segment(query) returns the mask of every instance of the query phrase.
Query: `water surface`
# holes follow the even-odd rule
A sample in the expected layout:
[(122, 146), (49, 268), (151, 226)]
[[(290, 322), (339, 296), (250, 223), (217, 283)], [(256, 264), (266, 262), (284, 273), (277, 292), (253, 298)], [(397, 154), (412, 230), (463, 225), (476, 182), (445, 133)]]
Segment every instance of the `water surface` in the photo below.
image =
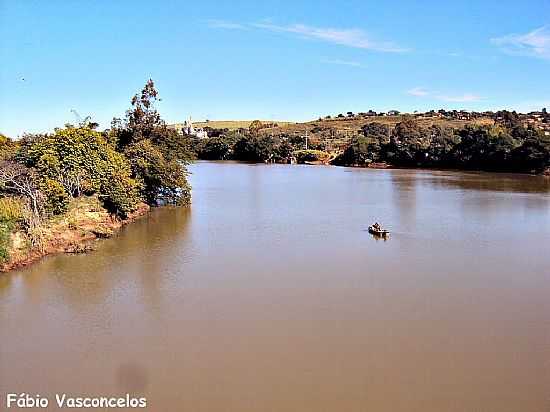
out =
[[(0, 276), (0, 396), (8, 392), (39, 393), (47, 397), (57, 393), (96, 395), (133, 393), (146, 396), (151, 411), (336, 411), (439, 412), (444, 411), (531, 412), (550, 411), (550, 180), (538, 177), (473, 173), (362, 169), (202, 162), (192, 166), (193, 206), (187, 209), (158, 209), (147, 218), (127, 227), (115, 238), (101, 242), (97, 251), (87, 255), (51, 257), (27, 269)], [(374, 239), (365, 229), (376, 219), (393, 230), (388, 241)]]

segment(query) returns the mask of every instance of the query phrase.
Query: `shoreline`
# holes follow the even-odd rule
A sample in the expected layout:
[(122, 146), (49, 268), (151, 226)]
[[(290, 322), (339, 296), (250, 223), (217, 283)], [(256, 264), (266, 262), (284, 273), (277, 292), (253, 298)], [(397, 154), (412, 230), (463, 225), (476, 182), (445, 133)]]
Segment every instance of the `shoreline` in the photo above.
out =
[(46, 256), (65, 253), (70, 254), (86, 253), (95, 250), (94, 243), (99, 240), (110, 238), (120, 231), (122, 227), (148, 215), (151, 206), (141, 202), (134, 212), (130, 213), (126, 219), (120, 219), (113, 216), (104, 209), (93, 209), (88, 206), (80, 209), (75, 219), (69, 213), (56, 221), (49, 224), (45, 230), (44, 238), (39, 246), (28, 247), (30, 239), (23, 231), (19, 230), (11, 234), (12, 247), (10, 249), (10, 258), (7, 262), (0, 264), (0, 275), (25, 267), (38, 262)]
[(515, 175), (524, 176), (543, 177), (550, 178), (550, 167), (542, 171), (537, 172), (533, 171), (529, 172), (488, 170), (478, 169), (466, 169), (434, 167), (434, 168), (425, 166), (419, 167), (397, 166), (384, 162), (376, 162), (371, 165), (347, 164), (337, 164), (321, 162), (305, 162), (301, 163), (279, 162), (257, 161), (249, 161), (233, 159), (203, 159), (197, 158), (193, 162), (231, 162), (247, 164), (283, 165), (319, 166), (324, 166), (339, 167), (359, 169), (382, 170), (417, 170), (449, 172), (466, 173), (491, 173), (505, 175)]

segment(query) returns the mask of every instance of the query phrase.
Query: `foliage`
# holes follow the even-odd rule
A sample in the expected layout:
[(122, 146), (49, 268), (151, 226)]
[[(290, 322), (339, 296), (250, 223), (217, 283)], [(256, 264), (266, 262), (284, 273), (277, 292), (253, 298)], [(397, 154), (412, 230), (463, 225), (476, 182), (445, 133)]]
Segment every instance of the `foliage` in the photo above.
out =
[(244, 136), (237, 141), (234, 147), (234, 158), (237, 160), (248, 161), (253, 162), (264, 161), (272, 158), (275, 146), (273, 138), (269, 136), (258, 137), (254, 136)]
[(13, 158), (17, 149), (17, 143), (0, 133), (0, 161), (3, 160), (9, 160)]
[[(495, 113), (495, 124), (482, 126), (466, 125), (461, 128), (455, 128), (435, 124), (429, 127), (421, 125), (413, 116), (406, 116), (392, 128), (388, 125), (377, 122), (368, 122), (362, 126), (360, 135), (353, 136), (342, 152), (333, 160), (333, 164), (365, 166), (372, 162), (386, 162), (397, 167), (431, 167), (497, 171), (528, 172), (541, 172), (550, 166), (550, 137), (546, 136), (539, 130), (523, 126), (516, 113), (503, 111)], [(231, 159), (255, 162), (268, 161), (286, 162), (293, 156), (300, 156), (299, 162), (319, 160), (313, 156), (303, 157), (304, 137), (300, 135), (280, 135), (273, 137), (243, 130), (237, 134), (223, 133), (215, 138), (193, 141), (193, 147), (198, 158), (214, 160)], [(316, 125), (313, 129), (307, 145), (311, 149), (323, 151), (331, 148), (325, 141), (334, 135), (334, 130)]]
[(205, 139), (205, 141), (198, 145), (197, 150), (197, 155), (200, 159), (209, 160), (224, 160), (229, 158), (232, 153), (232, 147), (227, 141), (227, 140), (221, 137), (215, 137), (213, 138)]
[(44, 209), (44, 197), (39, 188), (39, 177), (34, 169), (28, 168), (21, 164), (14, 161), (4, 161), (0, 163), (0, 193), (4, 196), (19, 196), (27, 200), (30, 209), (33, 213), (35, 218), (39, 219)]
[(11, 242), (11, 233), (13, 228), (11, 223), (7, 223), (0, 220), (0, 263), (8, 262), (9, 258), (9, 250)]
[(550, 141), (543, 139), (542, 137), (538, 139), (531, 136), (530, 138), (526, 139), (522, 145), (514, 149), (511, 154), (512, 171), (526, 172), (540, 172), (550, 165)]
[(122, 147), (132, 143), (143, 139), (150, 138), (152, 133), (158, 128), (165, 125), (155, 107), (155, 103), (160, 100), (156, 89), (155, 89), (153, 80), (149, 79), (140, 93), (133, 96), (131, 100), (132, 107), (126, 112), (126, 132), (119, 141)]
[(151, 143), (157, 147), (161, 152), (166, 160), (170, 161), (175, 160), (184, 164), (190, 163), (194, 158), (192, 149), (191, 148), (191, 140), (189, 136), (185, 134), (179, 134), (174, 130), (169, 129), (163, 125), (156, 129), (151, 135)]
[(397, 124), (394, 129), (390, 139), (390, 143), (385, 148), (385, 158), (389, 161), (396, 164), (407, 166), (420, 166), (426, 157), (426, 153), (430, 145), (430, 141), (431, 135), (429, 129), (421, 127), (415, 120), (408, 118)]
[(109, 209), (114, 213), (124, 217), (136, 207), (138, 200), (136, 183), (131, 177), (131, 171), (127, 159), (105, 140), (104, 135), (89, 128), (71, 128), (57, 129), (54, 134), (30, 136), (24, 138), (16, 158), (28, 167), (36, 170), (41, 179), (39, 185), (47, 200), (44, 210), (56, 214), (65, 212), (69, 196), (75, 197), (85, 194), (98, 193)]
[(388, 125), (383, 124), (375, 122), (370, 122), (372, 123), (368, 123), (361, 128), (362, 132), (365, 137), (372, 139), (378, 142), (379, 144), (388, 143), (390, 139), (390, 133), (391, 131)]
[(186, 166), (193, 158), (190, 138), (168, 128), (155, 109), (155, 104), (159, 99), (153, 83), (150, 79), (140, 94), (135, 95), (124, 120), (114, 119), (110, 130), (101, 133), (94, 130), (98, 125), (86, 119), (77, 126), (67, 125), (63, 128), (56, 128), (54, 134), (27, 134), (17, 143), (0, 134), (0, 262), (9, 259), (10, 235), (16, 224), (25, 231), (33, 247), (40, 248), (43, 244), (46, 222), (54, 215), (66, 214), (71, 198), (85, 198), (88, 194), (100, 200), (110, 212), (124, 218), (134, 211), (141, 199), (151, 204), (164, 203), (186, 204), (190, 199), (190, 188), (188, 183)]
[[(395, 166), (446, 167), (477, 170), (523, 172), (540, 172), (550, 166), (550, 137), (546, 136), (539, 130), (522, 126), (514, 112), (497, 112), (499, 121), (495, 125), (477, 126), (467, 125), (459, 129), (454, 129), (437, 125), (422, 127), (413, 118), (408, 118), (397, 124), (393, 130), (388, 130), (386, 126), (370, 122), (362, 128), (365, 137), (355, 137), (341, 155), (333, 163), (343, 165), (360, 165), (379, 160), (388, 162)], [(387, 134), (391, 136), (388, 141)]]
[(69, 202), (69, 196), (63, 185), (59, 181), (47, 178), (42, 181), (41, 190), (45, 197), (45, 208), (46, 212), (56, 215), (61, 214), (67, 211), (68, 206)]
[(313, 162), (323, 160), (329, 157), (327, 152), (316, 150), (300, 150), (294, 152), (298, 163)]
[(275, 147), (275, 151), (274, 156), (277, 161), (288, 161), (291, 157), (294, 149), (292, 145), (287, 140), (283, 140)]
[[(185, 166), (193, 157), (190, 138), (173, 130), (168, 129), (155, 108), (155, 103), (160, 100), (152, 80), (149, 80), (140, 94), (136, 94), (131, 101), (131, 108), (127, 111), (125, 120), (113, 119), (112, 127), (108, 134), (109, 141), (113, 142), (129, 161), (132, 179), (136, 181), (140, 196), (148, 203), (152, 205), (164, 203), (187, 204), (190, 200), (190, 187), (187, 181), (187, 171)], [(124, 187), (131, 186), (130, 181), (123, 181), (119, 190), (113, 196), (118, 198), (123, 196)], [(116, 188), (110, 188), (111, 193)]]
[(344, 165), (365, 165), (375, 160), (380, 149), (376, 144), (377, 143), (376, 139), (363, 136), (358, 136), (353, 139), (351, 143), (337, 159), (335, 159), (335, 164)]
[(15, 197), (2, 197), (0, 200), (0, 264), (9, 260), (9, 250), (11, 243), (11, 234), (17, 224), (19, 224), (24, 218), (24, 204), (21, 198)]
[(129, 158), (133, 174), (138, 182), (141, 189), (141, 195), (149, 204), (164, 203), (173, 203), (180, 204), (188, 201), (189, 188), (186, 179), (186, 169), (176, 160), (169, 160), (164, 157), (160, 149), (152, 144), (151, 140), (142, 140), (127, 147), (124, 154)]
[(443, 165), (452, 163), (452, 155), (453, 148), (461, 141), (453, 129), (437, 125), (433, 125), (429, 130), (430, 138), (430, 145), (424, 153), (424, 158), (421, 162), (427, 166), (432, 166)]

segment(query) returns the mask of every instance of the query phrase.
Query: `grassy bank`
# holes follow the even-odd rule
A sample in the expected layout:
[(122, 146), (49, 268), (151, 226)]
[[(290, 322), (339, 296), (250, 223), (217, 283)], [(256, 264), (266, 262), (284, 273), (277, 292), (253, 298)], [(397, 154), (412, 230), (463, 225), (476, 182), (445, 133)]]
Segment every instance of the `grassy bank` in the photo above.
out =
[(56, 216), (44, 222), (40, 227), (33, 231), (25, 230), (18, 221), (11, 221), (9, 225), (10, 230), (3, 232), (2, 253), (2, 263), (0, 263), (0, 272), (4, 272), (30, 264), (47, 255), (62, 253), (83, 253), (94, 249), (95, 240), (111, 237), (124, 225), (134, 221), (138, 218), (147, 214), (149, 207), (146, 203), (140, 203), (136, 210), (123, 219), (117, 217), (104, 208), (97, 196), (83, 196), (71, 200), (66, 214)]

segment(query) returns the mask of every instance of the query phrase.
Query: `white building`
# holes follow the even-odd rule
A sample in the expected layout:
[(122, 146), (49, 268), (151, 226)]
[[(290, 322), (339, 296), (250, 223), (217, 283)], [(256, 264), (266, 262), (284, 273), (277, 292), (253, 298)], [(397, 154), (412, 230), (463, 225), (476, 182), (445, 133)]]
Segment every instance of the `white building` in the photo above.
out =
[(191, 135), (201, 139), (209, 138), (208, 137), (207, 131), (201, 128), (194, 128), (192, 121), (190, 116), (187, 121), (186, 119), (183, 124), (179, 123), (169, 126), (173, 128), (180, 133)]

